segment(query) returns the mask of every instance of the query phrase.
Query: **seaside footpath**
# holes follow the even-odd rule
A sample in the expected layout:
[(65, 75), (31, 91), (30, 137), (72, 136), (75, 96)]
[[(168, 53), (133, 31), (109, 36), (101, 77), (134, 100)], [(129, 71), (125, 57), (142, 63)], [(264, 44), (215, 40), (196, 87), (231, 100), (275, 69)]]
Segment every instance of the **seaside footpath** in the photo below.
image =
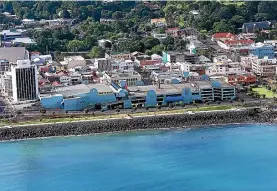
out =
[(123, 118), (100, 120), (84, 120), (68, 122), (52, 123), (48, 123), (19, 125), (11, 127), (4, 127), (0, 128), (0, 141), (33, 138), (58, 136), (81, 135), (97, 133), (124, 131), (147, 129), (176, 128), (199, 127), (209, 125), (244, 123), (274, 123), (277, 116), (277, 111), (260, 111), (252, 108), (250, 109), (228, 110), (191, 113), (190, 112), (179, 114), (153, 115)]

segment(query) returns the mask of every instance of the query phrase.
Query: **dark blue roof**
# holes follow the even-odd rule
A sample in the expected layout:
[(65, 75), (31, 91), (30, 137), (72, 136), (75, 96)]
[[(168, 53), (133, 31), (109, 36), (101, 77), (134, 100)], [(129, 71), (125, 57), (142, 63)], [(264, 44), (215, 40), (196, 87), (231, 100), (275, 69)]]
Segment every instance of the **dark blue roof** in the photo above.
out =
[(244, 23), (242, 27), (242, 31), (245, 32), (252, 33), (256, 31), (254, 30), (268, 29), (272, 26), (275, 25), (276, 21), (274, 20), (270, 21), (266, 21), (258, 22)]

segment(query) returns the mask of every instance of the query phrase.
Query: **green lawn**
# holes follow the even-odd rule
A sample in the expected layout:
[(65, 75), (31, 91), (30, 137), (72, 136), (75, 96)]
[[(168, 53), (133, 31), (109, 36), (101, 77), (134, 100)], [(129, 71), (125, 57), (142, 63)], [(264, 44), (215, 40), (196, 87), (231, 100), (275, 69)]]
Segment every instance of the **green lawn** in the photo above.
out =
[(233, 4), (237, 6), (240, 6), (246, 3), (242, 1), (235, 1), (225, 0), (221, 0), (223, 1), (218, 1), (221, 3), (225, 5), (229, 5)]
[(183, 113), (189, 111), (196, 112), (205, 111), (222, 110), (226, 110), (235, 108), (234, 106), (226, 105), (216, 105), (214, 106), (207, 106), (179, 109), (175, 109), (173, 108), (169, 110), (153, 111), (138, 113), (126, 114), (117, 114), (107, 115), (93, 116), (89, 115), (80, 117), (75, 117), (71, 118), (67, 116), (63, 118), (53, 118), (55, 119), (41, 117), (41, 119), (25, 121), (15, 123), (3, 122), (5, 121), (0, 122), (0, 126), (11, 125), (23, 125), (34, 124), (49, 123), (70, 122), (82, 120), (95, 120), (104, 119), (121, 118), (141, 116), (156, 115), (177, 114)]
[(272, 92), (272, 91), (267, 89), (264, 87), (260, 87), (256, 88), (252, 88), (253, 91), (259, 93), (257, 94), (263, 95), (263, 93), (266, 97), (267, 98), (272, 98), (277, 97), (277, 94)]

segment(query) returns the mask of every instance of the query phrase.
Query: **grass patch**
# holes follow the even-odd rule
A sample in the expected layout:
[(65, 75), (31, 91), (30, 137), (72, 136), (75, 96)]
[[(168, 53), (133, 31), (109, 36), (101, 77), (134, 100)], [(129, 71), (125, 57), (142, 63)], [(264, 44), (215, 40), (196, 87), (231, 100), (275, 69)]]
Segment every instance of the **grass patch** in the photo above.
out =
[(234, 109), (234, 108), (233, 106), (225, 105), (221, 105), (223, 106), (218, 105), (218, 106), (203, 107), (188, 109), (186, 110), (190, 111), (197, 111), (195, 112), (200, 111), (206, 111), (221, 110), (225, 110)]
[(267, 89), (264, 87), (259, 87), (257, 88), (252, 88), (253, 91), (258, 93), (260, 95), (265, 95), (267, 99), (268, 98), (272, 98), (277, 97), (277, 94), (272, 92), (272, 91)]
[(241, 1), (236, 1), (226, 0), (222, 0), (218, 2), (222, 3), (220, 4), (228, 5), (232, 5), (232, 4), (237, 6), (241, 6), (245, 4), (245, 2)]
[[(69, 117), (57, 118), (44, 118), (35, 120), (25, 121), (14, 123), (4, 122), (0, 123), (1, 126), (10, 125), (12, 126), (17, 125), (39, 124), (44, 123), (57, 123), (61, 122), (66, 123), (75, 121), (88, 120), (110, 119), (117, 118), (124, 118), (128, 117), (128, 116), (128, 114), (122, 114), (118, 113), (120, 114), (105, 115), (105, 114), (97, 116), (92, 116), (86, 115), (78, 117), (72, 117), (74, 118)], [(224, 110), (232, 109), (236, 107), (229, 105), (217, 105), (215, 106), (195, 107), (194, 108), (174, 109), (165, 110), (157, 111), (147, 111), (139, 113), (135, 113), (129, 114), (130, 117), (143, 116), (155, 115), (174, 114), (179, 114), (184, 113), (188, 111), (196, 112), (203, 111)]]

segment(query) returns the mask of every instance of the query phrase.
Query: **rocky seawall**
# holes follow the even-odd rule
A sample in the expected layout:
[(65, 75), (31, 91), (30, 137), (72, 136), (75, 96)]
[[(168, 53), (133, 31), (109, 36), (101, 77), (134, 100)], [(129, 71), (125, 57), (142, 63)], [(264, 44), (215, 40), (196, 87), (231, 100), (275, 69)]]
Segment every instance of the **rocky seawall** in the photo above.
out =
[(129, 119), (115, 119), (107, 120), (71, 122), (48, 124), (17, 126), (10, 128), (0, 128), (0, 141), (8, 140), (32, 138), (43, 137), (77, 135), (98, 133), (133, 130), (146, 129), (173, 128), (181, 127), (180, 128), (203, 126), (217, 124), (246, 123), (274, 123), (277, 116), (277, 112), (269, 111), (261, 112), (251, 109), (252, 110), (230, 111), (206, 112), (201, 113), (189, 114), (167, 115), (159, 116), (137, 117)]

